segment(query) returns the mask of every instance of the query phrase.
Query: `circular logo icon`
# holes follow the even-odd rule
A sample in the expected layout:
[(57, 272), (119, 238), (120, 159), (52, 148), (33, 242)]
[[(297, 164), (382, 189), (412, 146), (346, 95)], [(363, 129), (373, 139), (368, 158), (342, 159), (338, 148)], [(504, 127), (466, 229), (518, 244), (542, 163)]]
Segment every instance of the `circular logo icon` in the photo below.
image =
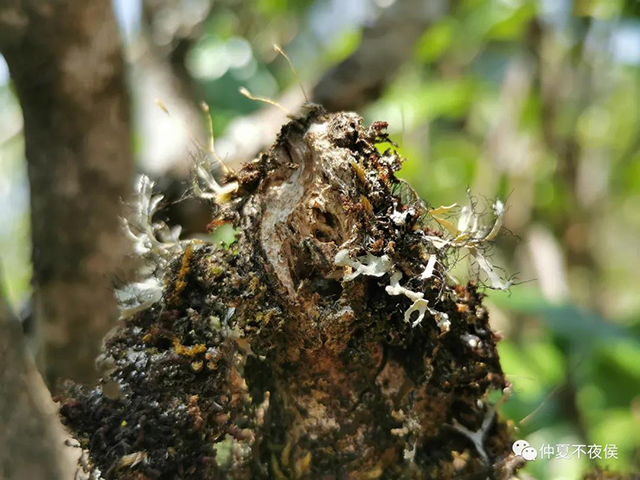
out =
[(521, 456), (526, 460), (529, 461), (534, 461), (536, 458), (538, 453), (536, 449), (530, 446), (528, 446), (522, 450)]
[(512, 449), (515, 454), (521, 456), (524, 449), (531, 446), (530, 445), (526, 440), (518, 440), (512, 445)]

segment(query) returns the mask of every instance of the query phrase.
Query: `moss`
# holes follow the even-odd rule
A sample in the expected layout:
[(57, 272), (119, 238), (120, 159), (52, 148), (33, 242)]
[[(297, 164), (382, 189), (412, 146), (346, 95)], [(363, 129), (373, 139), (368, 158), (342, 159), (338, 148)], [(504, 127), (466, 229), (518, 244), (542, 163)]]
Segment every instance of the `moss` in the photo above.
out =
[(221, 276), (223, 272), (223, 270), (221, 266), (216, 264), (213, 264), (210, 266), (209, 273), (213, 280)]

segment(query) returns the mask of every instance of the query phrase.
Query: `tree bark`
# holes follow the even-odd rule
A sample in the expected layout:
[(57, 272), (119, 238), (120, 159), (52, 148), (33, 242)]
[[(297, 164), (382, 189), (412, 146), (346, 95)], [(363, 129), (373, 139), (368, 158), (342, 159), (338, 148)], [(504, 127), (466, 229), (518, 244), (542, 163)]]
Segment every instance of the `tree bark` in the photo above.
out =
[[(354, 113), (327, 114), (316, 108), (305, 117), (285, 125), (271, 151), (228, 178), (227, 190), (218, 192), (216, 224), (231, 222), (241, 232), (230, 249), (195, 242), (183, 244), (181, 250), (162, 243), (157, 249), (172, 252), (158, 284), (163, 286), (162, 300), (131, 316), (106, 343), (102, 362), (107, 371), (101, 389), (70, 388), (62, 408), (63, 418), (89, 452), (94, 467), (111, 479), (307, 478), (311, 479), (414, 478), (507, 478), (523, 463), (511, 453), (512, 440), (507, 427), (488, 402), (488, 391), (507, 388), (495, 347), (498, 337), (491, 331), (481, 295), (472, 284), (453, 286), (446, 282), (446, 253), (432, 244), (435, 232), (427, 223), (428, 208), (407, 185), (394, 177), (401, 160), (391, 148), (381, 154), (374, 145), (387, 141), (382, 121), (365, 128)], [(424, 264), (434, 255), (440, 260), (428, 276)]]
[(117, 27), (109, 0), (61, 0), (49, 2), (35, 0), (5, 1), (0, 2), (0, 19), (4, 35), (0, 35), (0, 49), (6, 60), (23, 110), (26, 153), (31, 191), (31, 217), (33, 252), (33, 280), (36, 322), (39, 347), (39, 365), (50, 388), (59, 380), (68, 378), (89, 383), (96, 381), (94, 361), (105, 333), (112, 327), (118, 315), (115, 301), (111, 292), (111, 277), (121, 265), (128, 247), (118, 225), (121, 199), (129, 196), (132, 170), (132, 158), (130, 152), (129, 107)]
[(14, 318), (0, 290), (0, 366), (0, 388), (2, 392), (0, 396), (0, 478), (7, 480), (39, 479), (66, 480), (71, 479), (75, 468), (75, 462), (69, 451), (64, 448), (63, 441), (65, 437), (54, 406), (38, 372), (26, 349), (19, 321)]

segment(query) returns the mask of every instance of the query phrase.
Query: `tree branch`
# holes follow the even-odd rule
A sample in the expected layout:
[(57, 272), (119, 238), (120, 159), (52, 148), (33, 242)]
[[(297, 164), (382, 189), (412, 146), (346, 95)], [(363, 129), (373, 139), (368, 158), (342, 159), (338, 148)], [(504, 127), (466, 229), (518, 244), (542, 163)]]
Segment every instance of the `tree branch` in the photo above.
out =
[[(63, 418), (89, 450), (93, 465), (112, 479), (183, 478), (435, 478), (497, 476), (511, 454), (511, 438), (506, 424), (492, 413), (486, 393), (507, 387), (496, 350), (497, 336), (490, 330), (487, 313), (474, 285), (455, 286), (445, 283), (446, 250), (436, 248), (427, 233), (428, 208), (407, 185), (394, 177), (401, 160), (392, 149), (380, 154), (374, 145), (388, 141), (381, 121), (366, 129), (354, 113), (327, 114), (315, 108), (308, 115), (286, 124), (269, 152), (243, 168), (223, 190), (213, 182), (209, 195), (218, 199), (217, 224), (231, 222), (241, 234), (229, 250), (197, 241), (162, 247), (161, 275), (148, 283), (162, 287), (161, 300), (138, 307), (107, 342), (102, 362), (108, 367), (102, 390), (71, 389), (62, 409)], [(426, 277), (424, 264), (433, 254), (438, 260)], [(464, 452), (465, 461), (453, 460), (452, 452)]]
[(63, 430), (57, 415), (57, 411), (41, 378), (26, 348), (19, 321), (14, 317), (4, 296), (0, 285), (0, 366), (0, 429), (0, 478), (7, 480), (40, 479), (65, 480), (72, 478), (75, 467), (75, 460), (68, 449), (64, 449), (63, 442), (67, 436)]

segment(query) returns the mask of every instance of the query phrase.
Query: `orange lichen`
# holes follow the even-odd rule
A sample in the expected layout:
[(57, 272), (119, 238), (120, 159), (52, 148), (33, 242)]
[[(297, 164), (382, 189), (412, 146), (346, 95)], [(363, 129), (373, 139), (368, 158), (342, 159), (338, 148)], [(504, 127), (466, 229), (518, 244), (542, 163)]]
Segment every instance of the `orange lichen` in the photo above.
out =
[(178, 338), (173, 338), (173, 348), (175, 352), (179, 355), (186, 356), (194, 356), (200, 353), (205, 352), (207, 348), (205, 344), (198, 344), (191, 346), (186, 346), (181, 344)]
[(193, 246), (189, 243), (185, 249), (182, 259), (181, 267), (176, 280), (174, 284), (174, 289), (170, 298), (168, 302), (175, 304), (179, 304), (181, 301), (180, 296), (186, 287), (187, 283), (186, 278), (189, 273), (190, 269), (190, 261), (193, 255)]
[(306, 474), (310, 470), (311, 466), (312, 455), (311, 452), (307, 452), (304, 456), (296, 461), (295, 472), (298, 478), (299, 478)]

